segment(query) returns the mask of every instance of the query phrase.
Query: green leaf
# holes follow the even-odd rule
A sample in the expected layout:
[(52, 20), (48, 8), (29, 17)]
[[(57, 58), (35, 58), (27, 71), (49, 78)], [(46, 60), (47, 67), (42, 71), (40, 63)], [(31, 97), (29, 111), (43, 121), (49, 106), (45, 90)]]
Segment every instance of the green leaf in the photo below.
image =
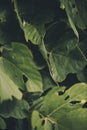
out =
[[(32, 53), (26, 45), (18, 43), (12, 43), (12, 44), (11, 48), (6, 49), (6, 48), (3, 50), (2, 55), (12, 63), (16, 66), (16, 69), (17, 67), (19, 71), (17, 72), (21, 72), (21, 76), (20, 78), (22, 82), (22, 87), (23, 85), (23, 81), (22, 81), (24, 77), (24, 81), (26, 85), (27, 91), (32, 92), (38, 91), (42, 92), (43, 91), (42, 86), (42, 79), (40, 74), (37, 68), (38, 68), (35, 64)], [(22, 80), (21, 78), (22, 76)]]
[[(26, 41), (30, 40), (32, 43), (37, 45), (41, 43), (42, 43), (43, 37), (44, 39), (45, 31), (45, 24), (53, 20), (55, 7), (55, 4), (54, 4), (55, 2), (50, 3), (50, 2), (49, 0), (49, 5), (47, 1), (42, 1), (38, 0), (37, 2), (31, 0), (27, 0), (26, 2), (23, 0), (21, 2), (18, 0), (13, 0), (14, 4), (14, 8), (18, 18), (21, 28), (23, 29)], [(51, 5), (52, 3), (53, 5)]]
[(42, 43), (42, 41), (44, 37), (45, 31), (44, 26), (40, 26), (39, 24), (39, 27), (36, 25), (29, 24), (25, 22), (24, 21), (23, 28), (24, 32), (26, 41), (28, 42), (29, 39), (33, 44), (37, 44), (37, 45), (41, 43)]
[[(25, 85), (23, 79), (23, 74), (22, 76), (21, 72), (18, 67), (17, 67), (11, 62), (5, 58), (1, 57), (1, 61), (0, 64), (1, 68), (6, 74), (18, 87), (19, 88), (22, 90), (25, 90)], [(14, 72), (15, 72), (15, 73), (14, 74)], [(3, 78), (3, 80), (4, 80), (4, 79)]]
[(10, 63), (4, 59), (2, 58), (0, 58), (0, 102), (3, 102), (5, 100), (12, 99), (13, 96), (18, 99), (21, 99), (22, 98), (22, 94), (21, 91), (19, 91), (18, 87), (15, 82), (14, 83), (10, 77), (12, 75), (8, 75), (8, 72), (7, 74), (4, 67), (6, 67), (3, 65), (7, 65), (6, 64), (10, 66)]
[(5, 130), (6, 128), (6, 124), (4, 120), (0, 117), (0, 128), (1, 130)]
[(33, 111), (32, 116), (32, 129), (34, 130), (36, 128), (38, 130), (52, 130), (52, 126), (49, 120), (48, 121), (46, 117), (44, 120), (44, 116), (42, 119), (41, 116), (38, 111)]
[(14, 99), (13, 101), (8, 101), (4, 102), (1, 104), (0, 105), (0, 115), (5, 118), (13, 117), (14, 118), (18, 119), (22, 119), (28, 116), (29, 108), (29, 103), (28, 105), (27, 101), (23, 100), (18, 100)]
[[(41, 128), (44, 128), (41, 130), (45, 130), (45, 120), (47, 120), (47, 124), (49, 125), (48, 121), (52, 124), (48, 127), (51, 129), (54, 127), (55, 130), (82, 130), (82, 129), (86, 130), (87, 128), (86, 121), (87, 123), (87, 109), (83, 107), (87, 101), (87, 93), (86, 95), (87, 88), (87, 84), (83, 83), (79, 83), (74, 85), (69, 89), (64, 92), (65, 91), (61, 88), (56, 87), (56, 88), (53, 89), (45, 96), (41, 106), (38, 110), (40, 112), (35, 112), (33, 113), (32, 122), (33, 127), (35, 128), (35, 126), (37, 127), (37, 129), (38, 130)], [(42, 120), (44, 120), (44, 123), (41, 123)], [(36, 125), (35, 124), (35, 121), (37, 121)], [(38, 128), (37, 126), (38, 126), (40, 127)], [(63, 94), (60, 94), (61, 93)]]
[(42, 130), (42, 125), (41, 127), (42, 119), (40, 119), (39, 114), (39, 112), (35, 111), (33, 111), (32, 116), (32, 128), (35, 129), (36, 128), (37, 129), (38, 127), (38, 130), (41, 129)]
[(64, 23), (56, 23), (58, 24), (54, 25), (51, 27), (50, 28), (46, 34), (45, 39), (45, 46), (48, 54), (48, 58), (46, 59), (48, 64), (48, 65), (51, 75), (55, 82), (60, 82), (64, 80), (69, 73), (77, 73), (84, 68), (87, 63), (87, 60), (78, 43), (78, 40), (70, 29), (67, 30), (67, 26), (65, 26), (63, 30), (60, 31), (61, 27), (61, 25)]

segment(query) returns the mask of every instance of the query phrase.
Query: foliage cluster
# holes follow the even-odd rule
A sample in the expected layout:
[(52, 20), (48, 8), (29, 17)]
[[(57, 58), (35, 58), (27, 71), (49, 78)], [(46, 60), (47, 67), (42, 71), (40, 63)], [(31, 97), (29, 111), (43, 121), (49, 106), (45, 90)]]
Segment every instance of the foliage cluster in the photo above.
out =
[(0, 130), (87, 130), (87, 0), (37, 0), (0, 0)]

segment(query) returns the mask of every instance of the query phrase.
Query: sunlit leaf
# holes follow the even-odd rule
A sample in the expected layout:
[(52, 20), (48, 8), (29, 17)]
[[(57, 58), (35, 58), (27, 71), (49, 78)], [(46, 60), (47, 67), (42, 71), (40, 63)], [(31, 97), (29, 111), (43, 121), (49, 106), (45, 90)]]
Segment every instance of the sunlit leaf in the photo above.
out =
[[(44, 98), (44, 100), (41, 107), (40, 106), (39, 112), (34, 112), (32, 116), (33, 116), (32, 118), (33, 124), (32, 124), (35, 129), (35, 127), (39, 130), (42, 128), (44, 128), (40, 130), (45, 130), (46, 120), (48, 121), (47, 123), (49, 126), (49, 122), (50, 124), (49, 128), (53, 130), (53, 127), (56, 130), (60, 129), (61, 130), (82, 130), (82, 129), (86, 130), (87, 128), (86, 124), (87, 120), (87, 109), (83, 107), (87, 100), (87, 93), (86, 95), (87, 88), (87, 84), (81, 83), (82, 84), (77, 84), (73, 86), (64, 93), (59, 87), (55, 88), (48, 93)], [(60, 95), (60, 92), (62, 92), (62, 95)], [(41, 123), (43, 119), (44, 123)], [(36, 120), (37, 118), (37, 122), (35, 125)], [(84, 103), (83, 101), (84, 99)]]
[(21, 73), (22, 79), (21, 79), (22, 81), (24, 78), (25, 85), (26, 83), (27, 91), (33, 91), (31, 92), (38, 91), (42, 91), (42, 79), (40, 74), (38, 70), (38, 68), (35, 64), (32, 53), (25, 45), (18, 43), (13, 43), (11, 48), (6, 49), (6, 48), (4, 49), (2, 55), (11, 62), (18, 68)]
[[(12, 99), (13, 96), (17, 98), (17, 99), (21, 99), (22, 98), (22, 94), (19, 90), (17, 84), (16, 86), (16, 82), (15, 84), (10, 77), (12, 75), (8, 75), (5, 70), (4, 65), (4, 60), (6, 64), (6, 60), (4, 58), (0, 58), (0, 102), (4, 101), (5, 100)], [(7, 60), (8, 66), (10, 63), (9, 64)]]

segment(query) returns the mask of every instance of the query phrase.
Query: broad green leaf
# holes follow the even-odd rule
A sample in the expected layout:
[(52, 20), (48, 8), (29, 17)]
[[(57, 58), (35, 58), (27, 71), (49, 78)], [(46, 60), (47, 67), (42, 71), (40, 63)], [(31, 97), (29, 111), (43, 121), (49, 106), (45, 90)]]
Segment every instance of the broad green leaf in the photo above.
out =
[[(45, 120), (49, 121), (49, 123), (47, 122), (48, 125), (51, 124), (50, 126), (52, 130), (54, 126), (54, 130), (82, 130), (82, 129), (86, 130), (87, 128), (86, 121), (87, 123), (87, 108), (84, 108), (84, 106), (87, 101), (87, 84), (83, 83), (79, 83), (74, 85), (69, 89), (65, 91), (65, 94), (60, 87), (59, 89), (58, 87), (53, 89), (45, 96), (41, 106), (38, 110), (40, 112), (35, 112), (33, 113), (32, 122), (33, 127), (35, 128), (35, 126), (37, 127), (37, 130), (40, 130), (40, 129), (40, 127), (44, 129), (41, 129), (42, 130), (45, 130)], [(44, 120), (44, 123), (41, 123), (42, 120)], [(36, 120), (37, 121), (36, 125), (35, 124)], [(62, 94), (59, 93), (63, 92), (62, 93)], [(39, 129), (38, 127), (36, 126), (39, 126)]]
[(47, 23), (53, 20), (55, 7), (55, 2), (50, 3), (50, 1), (48, 0), (48, 2), (46, 1), (42, 1), (38, 0), (37, 2), (31, 0), (27, 0), (26, 2), (23, 0), (21, 0), (21, 2), (18, 0), (13, 0), (14, 4), (14, 8), (18, 18), (21, 28), (23, 29), (26, 41), (30, 40), (32, 43), (37, 45), (38, 44), (42, 43), (43, 37), (44, 39), (45, 31), (45, 23)]
[[(19, 69), (18, 73), (19, 72), (21, 73), (21, 77), (20, 76), (21, 82), (23, 79), (24, 77), (24, 81), (26, 85), (27, 91), (32, 92), (38, 91), (42, 92), (43, 91), (42, 86), (42, 79), (37, 67), (35, 64), (32, 53), (26, 45), (18, 43), (12, 43), (12, 44), (11, 48), (6, 49), (6, 48), (3, 50), (2, 55), (12, 63), (16, 66), (17, 69)], [(22, 82), (22, 86), (23, 86), (23, 82)], [(22, 77), (22, 80), (21, 78)]]
[(3, 65), (7, 65), (4, 63), (6, 63), (9, 65), (11, 64), (7, 61), (7, 62), (6, 61), (4, 58), (0, 58), (0, 102), (3, 102), (5, 100), (12, 99), (13, 96), (18, 99), (21, 99), (22, 98), (22, 94), (21, 91), (19, 91), (18, 87), (15, 82), (14, 83), (10, 77), (11, 76), (9, 72), (9, 76), (8, 73), (7, 74), (4, 67), (6, 67)]
[(48, 58), (46, 59), (48, 64), (48, 65), (51, 75), (54, 80), (54, 81), (59, 82), (63, 81), (69, 73), (76, 73), (83, 69), (87, 63), (86, 57), (85, 56), (80, 47), (78, 43), (78, 39), (75, 36), (72, 31), (66, 28), (68, 26), (64, 27), (66, 29), (64, 29), (60, 31), (61, 26), (60, 25), (64, 24), (62, 23), (63, 24), (57, 23), (56, 25), (51, 27), (46, 34), (45, 39), (45, 46), (48, 54)]
[(1, 130), (5, 130), (6, 128), (6, 124), (4, 120), (0, 117), (0, 128)]
[(28, 105), (27, 101), (23, 100), (16, 100), (14, 99), (13, 101), (9, 101), (9, 100), (5, 102), (3, 102), (0, 106), (0, 115), (5, 118), (13, 117), (14, 118), (18, 119), (22, 119), (28, 116), (29, 108), (29, 103)]
[[(0, 69), (3, 70), (4, 73), (15, 83), (18, 87), (19, 88), (22, 90), (25, 90), (25, 85), (23, 79), (23, 74), (22, 76), (21, 72), (18, 67), (15, 66), (15, 65), (5, 58), (1, 57), (0, 60)], [(3, 50), (3, 49), (2, 48), (2, 50)], [(3, 80), (4, 80), (4, 79), (3, 78)]]

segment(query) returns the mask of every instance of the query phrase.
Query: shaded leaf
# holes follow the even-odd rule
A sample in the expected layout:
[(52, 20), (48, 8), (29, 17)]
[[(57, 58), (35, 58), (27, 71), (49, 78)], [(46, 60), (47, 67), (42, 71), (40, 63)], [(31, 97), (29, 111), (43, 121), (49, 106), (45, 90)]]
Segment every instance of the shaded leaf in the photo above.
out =
[(52, 77), (54, 80), (54, 81), (59, 82), (63, 81), (66, 78), (67, 74), (72, 73), (76, 73), (84, 68), (87, 63), (87, 60), (84, 54), (80, 48), (78, 43), (78, 39), (76, 38), (71, 30), (66, 28), (66, 27), (65, 25), (65, 29), (61, 30), (61, 32), (59, 32), (61, 27), (59, 26), (62, 24), (58, 23), (56, 25), (51, 27), (46, 34), (45, 39), (45, 46), (48, 54), (48, 58), (46, 59), (48, 64), (49, 69)]
[(50, 0), (49, 2), (45, 1), (42, 1), (38, 0), (37, 2), (30, 0), (29, 1), (27, 0), (26, 2), (23, 0), (21, 2), (18, 0), (13, 0), (14, 2), (14, 6), (17, 16), (19, 20), (20, 25), (24, 32), (25, 37), (26, 41), (30, 40), (32, 43), (37, 45), (38, 44), (42, 43), (43, 37), (44, 39), (45, 31), (45, 23), (47, 23), (53, 20), (55, 7), (55, 2), (50, 3)]
[(77, 77), (78, 77), (78, 81), (79, 80), (82, 82), (86, 82), (87, 84), (87, 67), (85, 67), (82, 71), (78, 72)]
[(17, 124), (15, 130), (24, 130), (24, 127), (23, 120), (17, 120)]
[[(79, 0), (76, 0), (75, 3), (77, 10), (77, 15), (74, 14), (74, 19), (75, 17), (74, 21), (75, 19), (76, 24), (80, 29), (84, 29), (85, 28), (86, 30), (87, 26), (87, 1), (86, 0), (82, 0), (80, 3)], [(82, 24), (83, 22), (83, 26)]]
[[(8, 0), (9, 1), (1, 0), (0, 3), (0, 45), (7, 44), (13, 41), (15, 41), (16, 38), (17, 41), (21, 41), (24, 40), (23, 35), (19, 26), (18, 27), (18, 23), (16, 19), (15, 13), (12, 7), (12, 3)], [(14, 23), (14, 27), (13, 25)]]
[(81, 29), (83, 30), (87, 28), (87, 1), (86, 0), (82, 0), (80, 3), (79, 0), (69, 0), (71, 1), (64, 0), (60, 0), (64, 6), (68, 17), (68, 19), (73, 30), (77, 37), (79, 36), (76, 26)]
[(55, 86), (56, 86), (55, 82), (54, 82), (49, 74), (50, 73), (48, 73), (44, 71), (43, 70), (42, 75), (43, 87), (44, 91), (49, 90), (49, 89), (54, 87)]
[(0, 115), (5, 118), (13, 117), (14, 118), (18, 119), (22, 119), (28, 116), (29, 108), (29, 103), (28, 105), (27, 101), (23, 100), (18, 100), (14, 99), (13, 101), (9, 101), (9, 100), (5, 102), (3, 102), (0, 106)]
[(0, 129), (5, 130), (6, 128), (6, 124), (4, 120), (0, 117)]
[[(64, 0), (60, 0), (62, 3), (66, 11), (70, 25), (71, 25), (71, 27), (73, 30), (76, 36), (79, 38), (79, 35), (77, 29), (75, 25), (75, 21), (74, 18), (77, 14), (76, 15), (76, 10), (77, 9), (73, 8), (73, 3), (75, 6), (75, 1), (71, 0), (71, 1)], [(77, 17), (78, 17), (78, 16), (77, 15)]]

